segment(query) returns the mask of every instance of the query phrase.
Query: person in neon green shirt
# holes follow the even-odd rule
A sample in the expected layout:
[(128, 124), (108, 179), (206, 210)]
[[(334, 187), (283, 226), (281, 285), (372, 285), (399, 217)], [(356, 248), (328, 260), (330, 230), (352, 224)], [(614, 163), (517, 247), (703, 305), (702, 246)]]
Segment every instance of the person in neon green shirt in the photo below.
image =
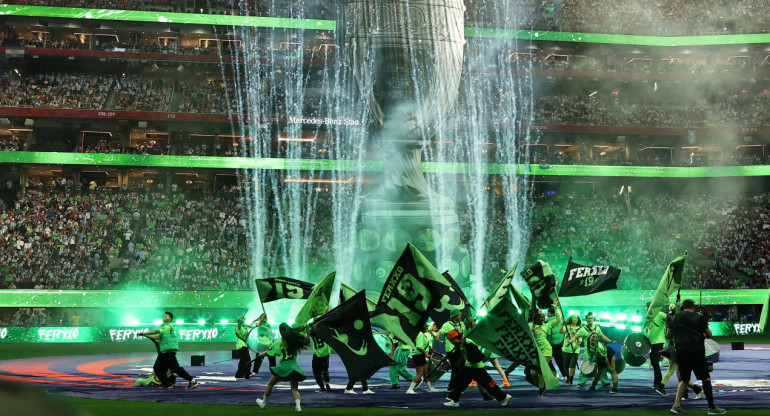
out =
[(435, 338), (432, 332), (435, 326), (432, 322), (426, 322), (421, 331), (418, 335), (415, 341), (416, 350), (412, 357), (415, 367), (416, 374), (406, 392), (408, 394), (416, 394), (415, 390), (424, 378), (429, 392), (437, 392), (438, 389), (433, 388), (428, 377), (428, 369), (427, 360), (430, 356), (433, 350), (432, 346)]
[(599, 334), (595, 332), (590, 335), (585, 348), (585, 360), (596, 363), (598, 370), (594, 377), (591, 385), (587, 390), (595, 390), (601, 375), (608, 371), (611, 372), (613, 384), (610, 393), (618, 393), (618, 375), (615, 369), (616, 360), (614, 349), (605, 347), (599, 340)]
[(153, 368), (154, 372), (165, 388), (173, 388), (167, 375), (167, 371), (169, 370), (188, 381), (188, 389), (196, 388), (198, 385), (197, 381), (183, 368), (179, 364), (176, 355), (178, 348), (178, 339), (175, 331), (170, 323), (173, 319), (173, 313), (166, 311), (163, 317), (163, 323), (159, 329), (139, 334), (159, 341), (159, 353)]
[[(585, 319), (586, 323), (578, 332), (577, 336), (585, 347), (587, 344), (588, 339), (592, 333), (596, 332), (600, 340), (603, 340), (608, 343), (612, 343), (615, 342), (602, 333), (601, 327), (594, 325), (594, 316), (593, 312), (588, 312)], [(579, 374), (578, 387), (583, 387), (588, 379), (581, 373)], [(610, 384), (608, 379), (606, 373), (602, 373), (601, 377), (602, 385), (606, 386)]]
[(568, 368), (567, 385), (572, 385), (579, 354), (580, 350), (580, 342), (577, 335), (579, 330), (581, 329), (581, 321), (579, 315), (571, 315), (568, 319), (566, 323), (562, 326), (561, 331), (564, 335), (564, 339), (562, 349), (564, 360), (564, 366), (565, 370)]
[(239, 361), (236, 373), (234, 378), (244, 378), (249, 379), (251, 375), (250, 367), (251, 363), (251, 360), (248, 347), (248, 338), (250, 331), (262, 324), (266, 320), (266, 316), (264, 313), (249, 324), (245, 323), (245, 316), (238, 317), (237, 324), (235, 331), (236, 339), (236, 349), (239, 355)]
[[(553, 304), (555, 315), (554, 319), (545, 323), (545, 315), (541, 312), (535, 315), (531, 324), (530, 322), (530, 328), (538, 348), (546, 362), (550, 364), (553, 354), (552, 347), (548, 339), (549, 334), (554, 330), (561, 321), (561, 313), (558, 307), (558, 300), (555, 300)], [(545, 383), (545, 379), (539, 374), (532, 369), (532, 376), (537, 380), (539, 388), (538, 396), (543, 396), (546, 390)]]
[(300, 351), (310, 345), (310, 339), (299, 331), (292, 328), (287, 323), (282, 323), (279, 327), (279, 331), (281, 335), (281, 339), (273, 344), (268, 351), (261, 353), (262, 356), (268, 355), (279, 356), (281, 357), (279, 364), (270, 368), (272, 375), (266, 387), (262, 398), (256, 399), (256, 403), (260, 408), (264, 409), (275, 385), (281, 381), (290, 381), (291, 392), (295, 400), (295, 411), (301, 412), (300, 399), (300, 395), (298, 391), (298, 383), (307, 379), (305, 372), (297, 364), (296, 359)]

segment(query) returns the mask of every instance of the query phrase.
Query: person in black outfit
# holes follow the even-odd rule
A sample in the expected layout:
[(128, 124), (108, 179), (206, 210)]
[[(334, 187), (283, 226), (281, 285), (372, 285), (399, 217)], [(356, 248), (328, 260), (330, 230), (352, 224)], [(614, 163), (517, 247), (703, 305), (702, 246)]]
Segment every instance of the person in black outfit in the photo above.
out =
[(475, 344), (469, 342), (455, 330), (451, 330), (446, 337), (454, 344), (457, 350), (463, 358), (465, 364), (461, 369), (457, 368), (452, 371), (459, 370), (453, 389), (447, 397), (448, 401), (443, 405), (449, 407), (459, 407), (460, 396), (469, 386), (473, 380), (477, 381), (479, 387), (482, 387), (498, 401), (501, 406), (507, 406), (512, 397), (503, 392), (493, 379), (490, 376), (484, 367), (484, 362), (487, 358)]
[(667, 330), (667, 337), (673, 339), (675, 346), (680, 375), (680, 382), (678, 386), (675, 403), (669, 412), (679, 415), (685, 414), (681, 407), (681, 402), (691, 378), (691, 372), (703, 383), (703, 391), (708, 401), (709, 408), (708, 415), (715, 415), (726, 414), (725, 410), (716, 406), (713, 399), (713, 394), (708, 367), (705, 356), (705, 348), (704, 344), (705, 338), (710, 338), (712, 335), (705, 317), (697, 313), (694, 301), (686, 298), (682, 303), (682, 311), (674, 316), (670, 321)]

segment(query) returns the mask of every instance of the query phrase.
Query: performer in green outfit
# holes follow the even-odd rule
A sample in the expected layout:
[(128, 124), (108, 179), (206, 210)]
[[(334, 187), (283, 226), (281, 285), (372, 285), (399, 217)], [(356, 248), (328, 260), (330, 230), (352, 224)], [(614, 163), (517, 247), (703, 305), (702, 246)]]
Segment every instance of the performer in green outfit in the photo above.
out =
[[(555, 315), (554, 319), (545, 323), (545, 317), (542, 312), (535, 315), (533, 321), (530, 325), (531, 330), (538, 348), (540, 352), (543, 356), (546, 362), (550, 362), (553, 355), (552, 347), (547, 337), (562, 319), (560, 310), (558, 307), (558, 300), (554, 300), (553, 304)], [(546, 390), (545, 379), (535, 371), (532, 370), (531, 376), (537, 381), (539, 388), (538, 396), (543, 396)]]
[(299, 367), (296, 361), (297, 356), (300, 351), (310, 345), (308, 336), (290, 327), (289, 325), (282, 323), (279, 327), (281, 339), (273, 344), (269, 350), (260, 354), (261, 356), (270, 355), (280, 355), (280, 364), (270, 368), (272, 375), (265, 389), (264, 396), (260, 399), (256, 399), (256, 403), (260, 408), (264, 409), (275, 384), (281, 381), (289, 381), (292, 394), (295, 400), (295, 411), (301, 412), (300, 399), (300, 395), (298, 391), (298, 382), (306, 380), (306, 375), (303, 370)]
[[(592, 333), (596, 332), (599, 338), (608, 343), (612, 343), (615, 342), (603, 334), (601, 329), (598, 325), (594, 325), (594, 317), (593, 312), (588, 312), (586, 315), (586, 324), (578, 331), (577, 338), (579, 338), (583, 345), (586, 346), (588, 339)], [(578, 387), (583, 387), (588, 379), (581, 372), (579, 375)], [(601, 377), (602, 386), (607, 386), (610, 384), (606, 374), (603, 373)]]
[(409, 387), (406, 392), (408, 394), (416, 394), (415, 390), (424, 378), (429, 392), (437, 392), (438, 389), (433, 388), (428, 377), (428, 368), (427, 361), (432, 351), (432, 345), (434, 341), (434, 336), (432, 332), (434, 325), (432, 322), (426, 322), (421, 331), (418, 335), (415, 341), (416, 351), (412, 356), (413, 361), (415, 365), (416, 374)]
[(564, 339), (562, 349), (562, 353), (564, 360), (563, 366), (568, 372), (566, 384), (568, 385), (572, 385), (580, 349), (580, 342), (577, 335), (579, 330), (581, 329), (581, 321), (579, 315), (571, 315), (565, 324), (561, 327), (560, 331), (564, 334)]
[(400, 389), (399, 380), (399, 376), (403, 377), (407, 380), (412, 380), (416, 377), (407, 370), (407, 362), (412, 350), (411, 346), (395, 338), (391, 338), (393, 349), (390, 357), (398, 364), (389, 367), (389, 376), (391, 384), (390, 389)]
[(450, 341), (446, 336), (452, 330), (456, 331), (460, 336), (464, 336), (466, 329), (464, 322), (462, 322), (462, 312), (458, 309), (454, 309), (450, 314), (450, 320), (443, 324), (439, 331), (438, 336), (444, 335), (445, 337), (445, 349), (447, 357), (452, 369), (450, 376), (450, 380), (447, 391), (452, 391), (454, 382), (456, 379), (458, 374), (465, 364), (465, 360), (460, 352), (455, 350), (455, 344)]
[(176, 355), (178, 348), (178, 339), (175, 331), (170, 323), (173, 319), (173, 313), (169, 312), (165, 312), (163, 318), (163, 323), (159, 329), (139, 334), (159, 341), (159, 353), (157, 358), (153, 367), (155, 374), (161, 382), (164, 388), (172, 388), (173, 385), (167, 375), (167, 371), (170, 370), (189, 382), (187, 388), (196, 388), (198, 385), (197, 381), (183, 368), (179, 364)]
[(235, 330), (236, 340), (236, 349), (239, 355), (239, 361), (236, 373), (234, 378), (244, 378), (249, 379), (251, 375), (250, 367), (251, 361), (248, 346), (248, 338), (250, 331), (262, 324), (266, 320), (266, 316), (264, 313), (249, 324), (245, 323), (245, 316), (240, 316), (237, 321), (237, 325)]
[(607, 370), (611, 373), (613, 384), (610, 393), (618, 393), (618, 375), (615, 369), (615, 351), (611, 348), (606, 348), (603, 344), (599, 342), (599, 334), (595, 332), (590, 335), (585, 348), (585, 359), (597, 364), (598, 370), (588, 390), (595, 390), (598, 382), (601, 376), (606, 374)]

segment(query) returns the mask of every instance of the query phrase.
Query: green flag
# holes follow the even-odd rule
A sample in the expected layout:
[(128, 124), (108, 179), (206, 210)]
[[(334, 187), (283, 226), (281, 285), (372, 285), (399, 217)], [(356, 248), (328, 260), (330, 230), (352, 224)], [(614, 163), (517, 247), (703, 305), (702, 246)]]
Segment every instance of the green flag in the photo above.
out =
[(305, 326), (310, 319), (316, 316), (324, 314), (328, 309), (334, 283), (336, 272), (333, 272), (325, 277), (322, 281), (315, 285), (310, 295), (295, 319), (293, 327), (297, 328)]
[(761, 314), (759, 322), (759, 326), (761, 333), (767, 336), (770, 336), (770, 321), (768, 317), (770, 306), (770, 290), (768, 290), (764, 303)]
[(375, 310), (371, 315), (371, 325), (387, 330), (394, 337), (414, 348), (414, 341), (430, 315), (448, 313), (453, 309), (462, 310), (465, 305), (459, 298), (443, 296), (452, 289), (452, 284), (442, 275), (412, 243), (407, 246), (391, 271), (384, 285)]
[[(359, 292), (347, 285), (341, 282), (340, 287), (340, 299), (339, 304), (343, 303), (355, 295)], [(367, 296), (365, 298), (368, 311), (371, 312), (375, 309), (376, 305), (376, 301), (374, 301)]]
[(687, 251), (685, 254), (673, 260), (667, 268), (663, 276), (653, 297), (644, 319), (643, 328), (648, 327), (664, 306), (670, 305), (669, 296), (678, 291), (682, 283), (684, 266), (687, 256)]
[(559, 382), (551, 370), (538, 348), (531, 330), (528, 325), (523, 314), (517, 311), (510, 298), (504, 297), (467, 333), (467, 337), (486, 349), (491, 351), (516, 363), (522, 364), (527, 368), (539, 369), (540, 373), (544, 376), (546, 387), (550, 389), (559, 386)]
[(515, 274), (517, 266), (516, 264), (512, 269), (508, 271), (501, 281), (498, 284), (496, 288), (492, 291), (487, 299), (484, 304), (487, 310), (493, 309), (496, 304), (505, 297), (507, 298), (510, 296), (509, 293), (511, 286), (511, 282)]

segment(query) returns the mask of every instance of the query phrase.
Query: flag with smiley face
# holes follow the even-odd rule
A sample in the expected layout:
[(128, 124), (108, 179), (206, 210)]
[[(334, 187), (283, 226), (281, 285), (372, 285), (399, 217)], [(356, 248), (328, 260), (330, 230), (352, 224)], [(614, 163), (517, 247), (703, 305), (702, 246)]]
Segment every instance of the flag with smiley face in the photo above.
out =
[(364, 291), (360, 291), (318, 319), (312, 326), (313, 335), (318, 337), (328, 344), (340, 357), (348, 373), (349, 379), (355, 381), (367, 380), (381, 368), (396, 364), (377, 344), (373, 336), (367, 308), (367, 302)]

